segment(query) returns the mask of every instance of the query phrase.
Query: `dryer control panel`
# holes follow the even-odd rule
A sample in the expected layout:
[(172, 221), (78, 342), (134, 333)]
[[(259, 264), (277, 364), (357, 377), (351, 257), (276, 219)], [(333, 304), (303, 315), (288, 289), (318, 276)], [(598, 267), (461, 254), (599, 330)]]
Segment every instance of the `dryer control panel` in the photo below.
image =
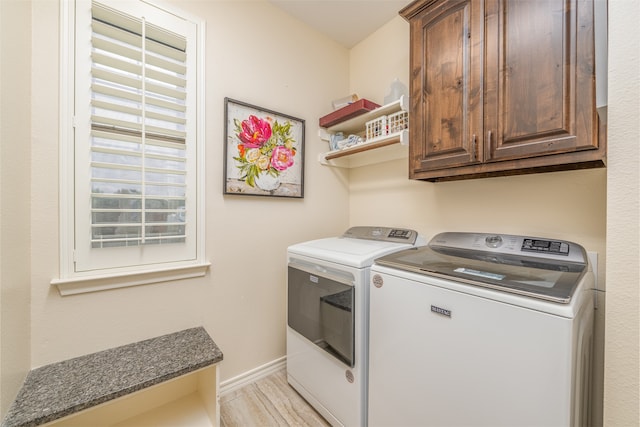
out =
[(418, 234), (415, 230), (399, 228), (368, 226), (357, 226), (349, 228), (341, 237), (350, 238), (384, 241), (389, 242), (415, 244), (418, 238)]

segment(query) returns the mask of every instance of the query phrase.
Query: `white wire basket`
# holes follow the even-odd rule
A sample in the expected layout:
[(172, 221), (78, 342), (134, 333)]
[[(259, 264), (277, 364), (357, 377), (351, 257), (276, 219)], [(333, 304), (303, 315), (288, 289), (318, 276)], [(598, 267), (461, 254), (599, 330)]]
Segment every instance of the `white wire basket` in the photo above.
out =
[(407, 111), (400, 111), (395, 113), (394, 113), (387, 116), (387, 123), (388, 133), (391, 134), (407, 129), (408, 129), (408, 120), (409, 120)]
[(384, 136), (388, 135), (387, 116), (382, 116), (377, 118), (366, 123), (366, 131), (365, 136), (367, 141), (378, 138)]

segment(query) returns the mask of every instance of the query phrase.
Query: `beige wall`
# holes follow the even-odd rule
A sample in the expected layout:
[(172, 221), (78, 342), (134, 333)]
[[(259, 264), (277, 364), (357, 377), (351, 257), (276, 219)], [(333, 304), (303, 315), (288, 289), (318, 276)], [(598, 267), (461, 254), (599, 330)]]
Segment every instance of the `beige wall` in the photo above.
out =
[(640, 20), (640, 3), (636, 0), (609, 0), (609, 127), (607, 215), (607, 304), (605, 352), (605, 394), (604, 417), (606, 426), (637, 426), (640, 422), (640, 344), (640, 293), (640, 251), (639, 247), (640, 231), (639, 203), (640, 189), (639, 167), (640, 163), (640, 37), (636, 28)]
[(30, 143), (30, 68), (31, 18), (30, 3), (19, 0), (1, 0), (0, 5), (0, 380), (0, 419), (13, 400), (30, 366), (29, 277), (30, 273), (29, 246)]
[[(204, 326), (225, 353), (220, 375), (225, 380), (285, 355), (286, 247), (295, 242), (339, 233), (346, 228), (348, 221), (348, 191), (343, 176), (321, 167), (315, 159), (323, 147), (317, 137), (319, 117), (328, 112), (332, 101), (348, 92), (348, 51), (314, 32), (264, 1), (173, 1), (172, 5), (206, 21), (206, 254), (212, 265), (208, 276), (201, 278), (63, 297), (48, 283), (58, 272), (58, 139), (58, 1), (39, 0), (33, 10), (33, 88), (40, 96), (34, 101), (32, 154), (33, 158), (32, 231), (32, 367), (198, 325)], [(222, 195), (224, 96), (306, 119), (305, 199), (292, 199)]]

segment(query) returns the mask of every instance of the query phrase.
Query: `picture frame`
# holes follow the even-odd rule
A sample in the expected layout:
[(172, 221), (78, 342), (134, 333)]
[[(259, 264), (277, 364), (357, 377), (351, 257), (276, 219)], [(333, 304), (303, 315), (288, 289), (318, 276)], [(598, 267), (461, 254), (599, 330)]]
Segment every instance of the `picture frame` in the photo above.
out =
[(225, 115), (223, 194), (300, 198), (304, 198), (304, 160), (305, 120), (261, 107), (225, 97), (224, 101)]

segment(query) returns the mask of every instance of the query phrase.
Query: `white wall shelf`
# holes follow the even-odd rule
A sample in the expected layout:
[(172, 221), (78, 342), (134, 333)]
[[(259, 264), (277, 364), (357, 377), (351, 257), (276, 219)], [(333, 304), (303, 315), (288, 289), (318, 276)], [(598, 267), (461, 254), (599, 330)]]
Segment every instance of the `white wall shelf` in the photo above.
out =
[[(318, 159), (321, 164), (328, 166), (347, 168), (354, 168), (408, 157), (408, 128), (401, 131), (379, 137), (342, 149), (320, 153)], [(365, 132), (366, 122), (401, 111), (408, 111), (408, 99), (405, 95), (398, 100), (385, 105), (359, 116), (319, 131), (319, 135), (322, 140), (329, 141), (332, 133), (343, 132), (346, 137), (351, 134), (361, 135)]]
[(388, 135), (358, 144), (344, 149), (331, 151), (319, 154), (319, 161), (322, 165), (347, 168), (354, 168), (398, 159), (407, 158), (408, 150), (408, 129), (403, 131)]

